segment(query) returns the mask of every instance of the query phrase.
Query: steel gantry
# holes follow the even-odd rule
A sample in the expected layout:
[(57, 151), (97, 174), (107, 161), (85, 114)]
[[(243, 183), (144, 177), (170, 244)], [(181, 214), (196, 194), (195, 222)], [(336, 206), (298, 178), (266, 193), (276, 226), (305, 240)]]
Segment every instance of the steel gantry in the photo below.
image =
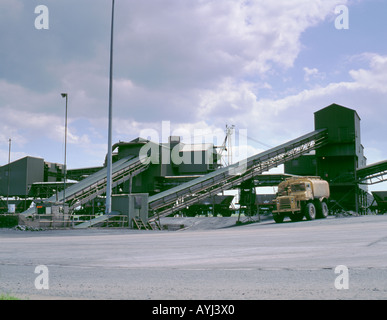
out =
[(246, 159), (193, 180), (150, 197), (149, 200), (149, 206), (150, 220), (157, 219), (160, 217), (168, 215), (191, 205), (207, 197), (215, 195), (223, 191), (232, 189), (237, 187), (243, 182), (252, 178), (257, 175), (276, 167), (288, 161), (296, 158), (326, 143), (327, 133), (326, 129), (317, 130), (281, 145)]

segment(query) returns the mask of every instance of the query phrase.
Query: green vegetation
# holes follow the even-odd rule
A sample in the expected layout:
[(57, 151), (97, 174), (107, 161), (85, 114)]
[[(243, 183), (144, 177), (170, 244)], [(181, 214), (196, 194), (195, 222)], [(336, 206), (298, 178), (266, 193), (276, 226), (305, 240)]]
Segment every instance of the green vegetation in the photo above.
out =
[(20, 300), (19, 298), (12, 296), (8, 294), (0, 294), (0, 300)]

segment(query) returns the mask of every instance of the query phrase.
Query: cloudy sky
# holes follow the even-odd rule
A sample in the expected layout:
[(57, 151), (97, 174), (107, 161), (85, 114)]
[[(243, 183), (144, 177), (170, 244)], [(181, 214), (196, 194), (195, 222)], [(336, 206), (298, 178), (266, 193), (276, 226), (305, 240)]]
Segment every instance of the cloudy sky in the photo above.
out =
[[(209, 0), (116, 0), (114, 51), (113, 142), (129, 141), (147, 132), (158, 132), (161, 140), (166, 141), (168, 134), (184, 134), (193, 137), (203, 133), (224, 138), (225, 125), (235, 125), (236, 130), (246, 130), (249, 154), (261, 151), (314, 130), (314, 112), (334, 102), (356, 110), (361, 118), (362, 141), (369, 164), (387, 159), (387, 55), (386, 22), (387, 2), (383, 0)], [(8, 162), (8, 141), (12, 138), (11, 161), (27, 155), (43, 158), (47, 161), (64, 163), (64, 129), (65, 101), (59, 94), (66, 91), (69, 95), (67, 161), (69, 169), (102, 165), (107, 149), (107, 134), (111, 0), (0, 0), (0, 166)], [(344, 22), (335, 7), (345, 5), (348, 9), (349, 29), (337, 29), (336, 22)], [(34, 11), (40, 4), (48, 8), (48, 20), (42, 20), (41, 12)], [(48, 29), (38, 29), (35, 21), (47, 23)]]

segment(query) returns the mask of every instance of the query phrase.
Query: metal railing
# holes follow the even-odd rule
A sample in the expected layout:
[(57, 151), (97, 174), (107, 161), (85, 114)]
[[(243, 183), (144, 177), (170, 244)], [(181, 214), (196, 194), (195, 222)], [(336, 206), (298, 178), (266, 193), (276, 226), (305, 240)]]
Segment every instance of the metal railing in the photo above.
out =
[(120, 228), (129, 227), (129, 219), (128, 215), (117, 215), (111, 216), (106, 219), (99, 224), (93, 224), (93, 219), (94, 219), (101, 216), (102, 215), (81, 215), (84, 220), (74, 219), (74, 217), (71, 218), (72, 227), (73, 227), (78, 224), (83, 223), (90, 221), (90, 226), (88, 227), (103, 227), (116, 228)]

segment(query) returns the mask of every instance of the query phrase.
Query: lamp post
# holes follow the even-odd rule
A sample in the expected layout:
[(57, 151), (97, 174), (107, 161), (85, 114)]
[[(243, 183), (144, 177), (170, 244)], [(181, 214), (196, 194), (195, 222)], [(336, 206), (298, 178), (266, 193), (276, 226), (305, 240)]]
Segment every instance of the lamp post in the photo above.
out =
[(9, 138), (9, 145), (8, 162), (8, 173), (7, 180), (8, 178), (7, 185), (7, 209), (9, 213), (9, 202), (10, 186), (10, 165), (11, 149), (11, 138)]
[(107, 167), (107, 176), (106, 197), (106, 204), (105, 213), (108, 214), (111, 212), (111, 205), (112, 183), (112, 105), (113, 83), (113, 51), (114, 17), (114, 12), (115, 0), (112, 0), (112, 6), (111, 29), (110, 53), (110, 65), (109, 88), (109, 109), (108, 118), (109, 116), (108, 125), (108, 144)]
[(65, 113), (65, 140), (64, 159), (64, 177), (63, 202), (63, 214), (65, 214), (65, 198), (66, 180), (66, 176), (67, 166), (66, 162), (67, 146), (67, 118), (68, 100), (68, 94), (66, 93), (61, 93), (62, 98), (66, 98)]

